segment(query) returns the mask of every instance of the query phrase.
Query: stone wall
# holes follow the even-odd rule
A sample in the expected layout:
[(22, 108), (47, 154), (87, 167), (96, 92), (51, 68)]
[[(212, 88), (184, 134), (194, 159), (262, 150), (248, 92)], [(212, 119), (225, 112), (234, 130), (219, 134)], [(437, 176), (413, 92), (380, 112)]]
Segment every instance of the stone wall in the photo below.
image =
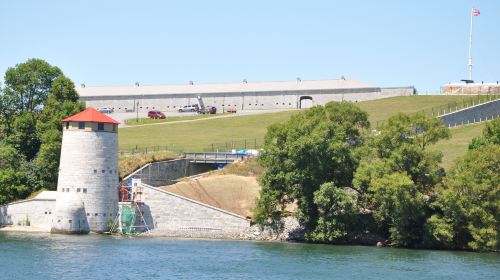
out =
[(467, 108), (454, 112), (440, 116), (439, 117), (448, 127), (478, 122), (498, 118), (500, 117), (500, 99)]
[[(280, 109), (294, 109), (301, 108), (301, 101), (304, 97), (311, 98), (314, 105), (323, 105), (332, 101), (343, 101), (341, 100), (356, 102), (384, 98), (388, 97), (414, 94), (415, 90), (413, 87), (399, 87), (397, 88), (360, 88), (317, 90), (287, 91), (251, 92), (242, 92), (220, 93), (201, 94), (202, 100), (206, 106), (213, 106), (217, 108), (218, 112), (222, 112), (230, 108), (234, 108), (238, 110), (257, 110)], [(114, 96), (102, 96), (82, 97), (81, 99), (85, 101), (87, 107), (102, 108), (106, 107), (113, 108), (116, 112), (134, 111), (137, 109), (141, 112), (146, 112), (149, 110), (156, 109), (168, 112), (176, 111), (182, 106), (187, 105), (198, 104), (197, 95), (191, 94), (164, 94), (166, 95)]]
[(53, 212), (55, 208), (55, 199), (41, 199), (36, 198), (32, 199), (1, 205), (0, 208), (0, 226), (5, 226), (9, 225), (18, 226), (29, 226), (35, 229), (41, 230), (49, 232), (50, 231), (54, 214)]
[(394, 97), (399, 96), (408, 96), (415, 95), (417, 90), (413, 87), (389, 87), (387, 88), (381, 88), (381, 92), (382, 98)]
[(163, 186), (175, 183), (178, 179), (207, 172), (216, 169), (216, 164), (192, 163), (185, 159), (156, 162), (148, 164), (125, 178), (125, 179), (132, 177), (141, 178), (143, 183), (156, 187)]
[(490, 94), (500, 94), (500, 84), (496, 83), (478, 84), (451, 84), (445, 85), (441, 87), (441, 92), (444, 94), (458, 95), (462, 94), (467, 95)]
[(142, 183), (143, 189), (144, 213), (144, 217), (152, 235), (164, 236), (181, 237), (212, 238), (240, 238), (245, 231), (250, 227), (250, 221), (245, 218), (229, 212), (192, 200), (161, 190)]

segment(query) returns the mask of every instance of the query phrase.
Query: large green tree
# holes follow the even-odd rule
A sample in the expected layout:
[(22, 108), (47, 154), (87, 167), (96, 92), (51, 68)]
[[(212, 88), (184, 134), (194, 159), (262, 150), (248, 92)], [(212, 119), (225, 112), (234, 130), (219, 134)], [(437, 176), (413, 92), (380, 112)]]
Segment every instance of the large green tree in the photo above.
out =
[(439, 152), (429, 151), (428, 146), (444, 138), (448, 138), (451, 134), (441, 121), (418, 114), (412, 115), (400, 113), (390, 118), (387, 124), (382, 126), (370, 138), (364, 148), (360, 150), (360, 163), (354, 177), (353, 184), (360, 194), (359, 202), (362, 208), (372, 211), (381, 231), (389, 235), (391, 243), (398, 246), (422, 246), (424, 242), (423, 234), (425, 226), (426, 218), (429, 212), (429, 204), (434, 194), (435, 186), (441, 182), (445, 174), (444, 170), (439, 166), (442, 156)]
[[(50, 189), (55, 189), (57, 182), (62, 130), (61, 120), (80, 111), (85, 107), (78, 100), (78, 95), (72, 82), (64, 75), (60, 69), (40, 59), (31, 59), (8, 69), (5, 74), (5, 87), (0, 90), (0, 140), (9, 150), (14, 149), (19, 158), (16, 168), (17, 173), (7, 172), (10, 182), (17, 182), (20, 188), (27, 188), (21, 192), (15, 188), (0, 184), (1, 191), (13, 194), (4, 196), (7, 200), (24, 197), (28, 193), (41, 188)], [(0, 172), (8, 170), (5, 166)]]
[(325, 212), (327, 205), (322, 205), (320, 210), (317, 204), (326, 195), (337, 195), (337, 192), (330, 192), (323, 189), (322, 193), (318, 194), (315, 202), (315, 193), (326, 183), (332, 183), (327, 188), (347, 188), (351, 186), (353, 175), (357, 167), (358, 161), (353, 152), (355, 148), (361, 145), (363, 140), (362, 133), (369, 125), (367, 114), (351, 103), (339, 103), (334, 102), (321, 106), (317, 106), (293, 116), (288, 122), (271, 126), (266, 134), (264, 149), (258, 160), (267, 169), (260, 180), (262, 187), (259, 200), (255, 211), (256, 220), (262, 223), (269, 219), (278, 219), (284, 215), (288, 206), (293, 205), (297, 207), (296, 215), (309, 232), (314, 231), (318, 220), (318, 216)]
[(469, 151), (465, 157), (457, 161), (446, 178), (444, 185), (445, 187), (436, 203), (437, 211), (429, 220), (428, 226), (430, 233), (439, 246), (451, 248), (482, 250), (498, 250), (500, 246), (500, 145), (486, 144)]
[(19, 155), (16, 149), (10, 146), (0, 142), (0, 204), (11, 201), (18, 198), (25, 198), (29, 193), (29, 187), (25, 183), (25, 176), (22, 171), (22, 165), (23, 159)]

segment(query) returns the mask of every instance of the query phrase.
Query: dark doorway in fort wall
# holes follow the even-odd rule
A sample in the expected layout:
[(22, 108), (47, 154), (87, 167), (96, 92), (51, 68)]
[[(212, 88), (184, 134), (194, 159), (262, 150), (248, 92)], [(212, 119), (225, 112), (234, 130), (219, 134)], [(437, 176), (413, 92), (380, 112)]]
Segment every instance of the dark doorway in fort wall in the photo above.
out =
[(311, 108), (313, 105), (313, 100), (311, 96), (301, 96), (299, 100), (299, 109), (304, 109)]

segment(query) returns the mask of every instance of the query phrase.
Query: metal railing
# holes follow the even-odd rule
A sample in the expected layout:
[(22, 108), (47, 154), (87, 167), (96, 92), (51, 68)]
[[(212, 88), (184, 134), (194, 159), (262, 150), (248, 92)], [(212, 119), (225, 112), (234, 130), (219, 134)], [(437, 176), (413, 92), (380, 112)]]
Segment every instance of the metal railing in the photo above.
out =
[(123, 149), (119, 151), (120, 156), (138, 155), (166, 151), (180, 154), (186, 152), (229, 152), (233, 150), (250, 149), (259, 149), (264, 145), (263, 140), (258, 139), (249, 139), (233, 140), (225, 142), (213, 143), (209, 144), (205, 146), (201, 146), (195, 143), (190, 145), (183, 144), (179, 144), (167, 143), (165, 145), (161, 145), (141, 147), (137, 145), (131, 149)]
[(245, 157), (245, 155), (236, 154), (228, 153), (186, 153), (182, 155), (184, 156), (183, 157), (191, 162), (196, 163), (230, 163), (235, 161), (236, 160), (241, 159)]

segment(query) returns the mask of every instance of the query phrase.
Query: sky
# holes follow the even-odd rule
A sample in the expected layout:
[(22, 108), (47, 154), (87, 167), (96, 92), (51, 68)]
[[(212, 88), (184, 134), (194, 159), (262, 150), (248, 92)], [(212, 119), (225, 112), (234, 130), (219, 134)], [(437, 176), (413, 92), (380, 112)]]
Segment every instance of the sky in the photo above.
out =
[(30, 58), (40, 58), (60, 68), (78, 86), (83, 83), (87, 85), (164, 84), (239, 82), (293, 80), (299, 77), (303, 80), (334, 79), (342, 76), (368, 82), (382, 87), (414, 85), (420, 93), (439, 93), (441, 85), (466, 78), (470, 17), (471, 7), (481, 10), (481, 15), (474, 18), (473, 62), (474, 66), (473, 78), (477, 81), (494, 82), (500, 79), (500, 0), (421, 0), (417, 1), (375, 0), (323, 1), (239, 0), (184, 1), (72, 0), (0, 0), (0, 72), (2, 77), (7, 69)]

